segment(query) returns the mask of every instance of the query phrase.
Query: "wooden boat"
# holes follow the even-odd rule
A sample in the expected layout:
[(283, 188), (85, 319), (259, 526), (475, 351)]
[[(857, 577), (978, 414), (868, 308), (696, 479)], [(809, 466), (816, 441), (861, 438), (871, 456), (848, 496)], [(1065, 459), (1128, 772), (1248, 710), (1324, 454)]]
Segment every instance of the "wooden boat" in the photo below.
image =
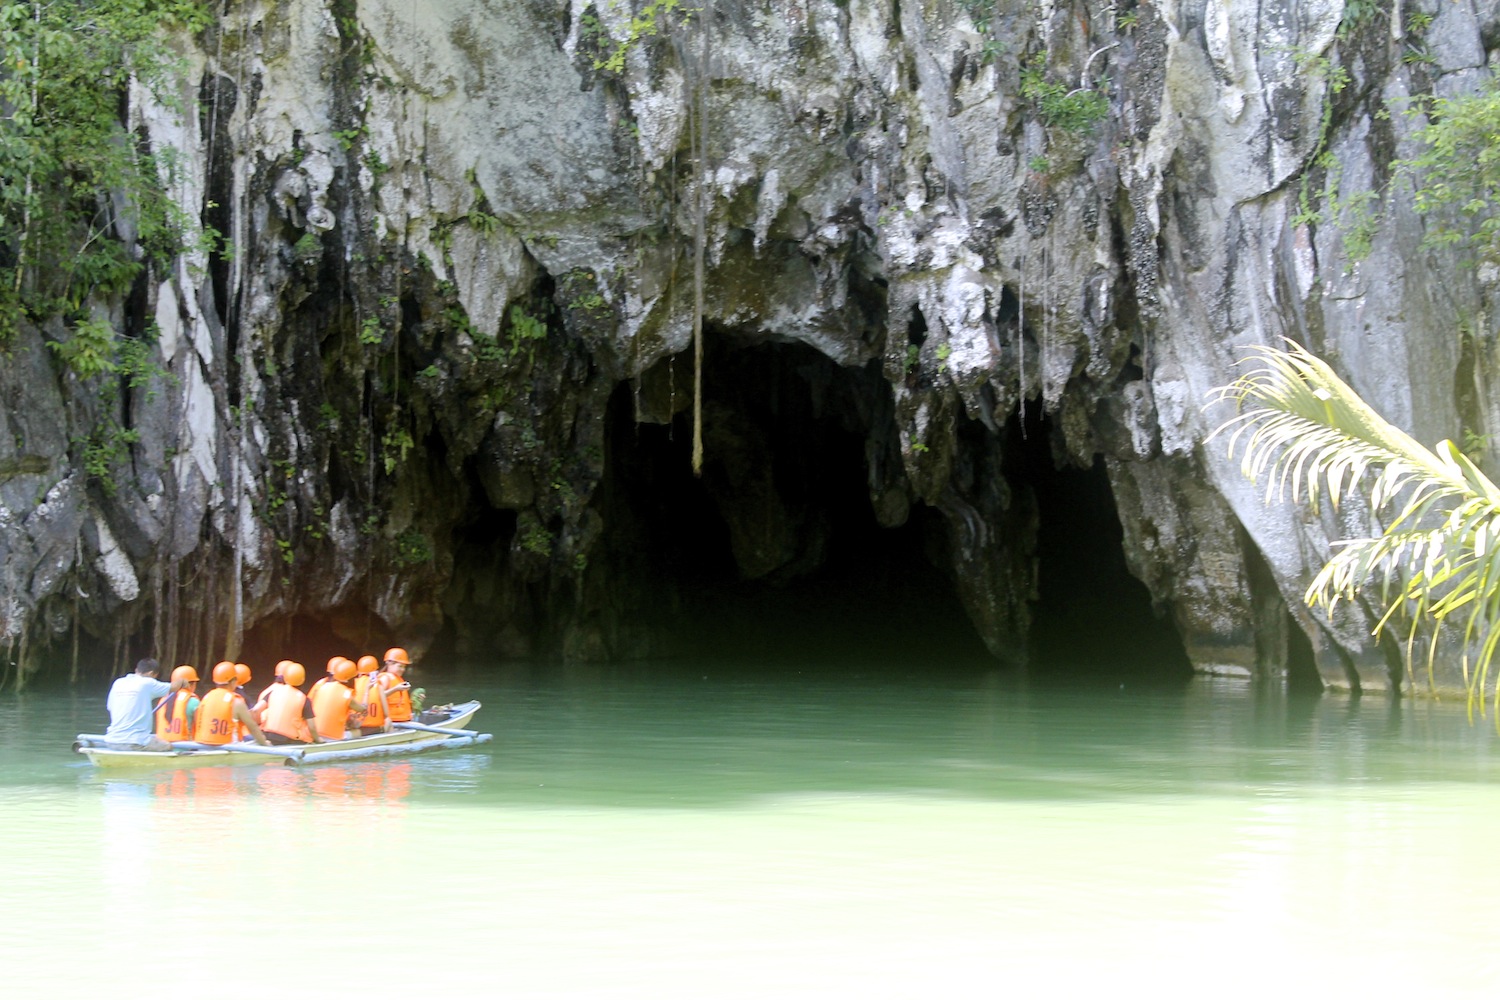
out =
[(293, 766), (391, 756), (476, 745), (490, 740), (492, 735), (465, 729), (482, 705), (477, 700), (461, 704), (443, 706), (422, 712), (423, 722), (393, 723), (391, 731), (319, 743), (263, 747), (249, 742), (209, 748), (193, 743), (192, 748), (163, 752), (111, 749), (100, 736), (80, 735), (74, 745), (75, 751), (85, 755), (93, 765), (107, 769), (155, 770), (205, 766)]

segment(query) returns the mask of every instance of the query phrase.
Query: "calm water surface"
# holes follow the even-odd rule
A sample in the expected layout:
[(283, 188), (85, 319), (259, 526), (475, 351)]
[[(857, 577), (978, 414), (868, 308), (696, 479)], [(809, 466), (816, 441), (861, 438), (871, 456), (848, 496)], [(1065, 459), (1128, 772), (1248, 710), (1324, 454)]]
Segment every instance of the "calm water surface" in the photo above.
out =
[(0, 975), (5, 996), (143, 998), (470, 994), (513, 997), (925, 997), (1078, 996), (1086, 989), (1175, 996), (1493, 996), (1500, 987), (1497, 742), (1489, 725), (1468, 726), (1461, 706), (1292, 699), (1224, 681), (1169, 688), (1043, 688), (995, 678), (927, 681), (853, 675), (740, 680), (676, 669), (665, 676), (588, 670), (553, 679), (427, 680), (437, 700), (483, 699), (476, 725), (496, 735), (481, 751), (317, 768), (209, 769), (107, 779), (67, 751), (72, 734), (104, 729), (103, 691), (0, 697)]

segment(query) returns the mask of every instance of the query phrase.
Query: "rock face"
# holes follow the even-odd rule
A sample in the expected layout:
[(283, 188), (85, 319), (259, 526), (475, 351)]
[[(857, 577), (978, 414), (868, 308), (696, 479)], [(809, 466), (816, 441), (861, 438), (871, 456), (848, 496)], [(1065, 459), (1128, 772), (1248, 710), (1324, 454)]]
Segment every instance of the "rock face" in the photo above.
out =
[[(1304, 662), (1330, 684), (1378, 689), (1402, 680), (1358, 609), (1329, 622), (1307, 612), (1299, 597), (1339, 533), (1368, 530), (1368, 512), (1316, 515), (1263, 497), (1209, 433), (1228, 414), (1204, 407), (1247, 346), (1295, 338), (1328, 359), (1390, 418), (1426, 442), (1496, 429), (1490, 277), (1421, 247), (1425, 227), (1390, 168), (1415, 123), (1392, 108), (1414, 95), (1461, 93), (1481, 85), (1500, 25), (1496, 5), (1176, 2), (1122, 4), (861, 0), (718, 1), (694, 15), (654, 5), (632, 32), (630, 5), (542, 0), (333, 0), (327, 3), (238, 3), (214, 30), (184, 43), (199, 113), (183, 117), (133, 94), (131, 121), (154, 144), (183, 154), (175, 196), (231, 243), (230, 255), (187, 254), (107, 309), (125, 335), (155, 337), (156, 375), (102, 388), (65, 373), (45, 345), (69, 336), (60, 324), (23, 330), (0, 377), (1, 630), (24, 677), (77, 643), (204, 660), (317, 623), (339, 637), (450, 641), (460, 653), (609, 660), (671, 651), (674, 615), (702, 612), (705, 581), (772, 588), (812, 579), (852, 537), (840, 510), (858, 510), (874, 540), (901, 535), (943, 573), (982, 642), (1000, 661), (1026, 663), (1037, 591), (1038, 495), (1014, 462), (1039, 434), (1053, 466), (1103, 470), (1117, 511), (1126, 562), (1197, 668), (1278, 676)], [(1366, 256), (1352, 260), (1344, 207), (1365, 190), (1381, 194)], [(702, 478), (688, 471), (695, 407), (701, 412)], [(695, 301), (701, 301), (703, 360), (694, 362)]]

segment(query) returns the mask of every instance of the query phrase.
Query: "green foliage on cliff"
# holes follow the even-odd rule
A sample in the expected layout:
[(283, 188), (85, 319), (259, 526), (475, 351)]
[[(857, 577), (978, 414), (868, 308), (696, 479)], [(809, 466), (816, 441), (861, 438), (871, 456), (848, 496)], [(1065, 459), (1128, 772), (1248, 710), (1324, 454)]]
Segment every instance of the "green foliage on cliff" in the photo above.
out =
[(162, 188), (172, 166), (170, 150), (150, 150), (121, 118), (132, 82), (149, 90), (164, 106), (173, 106), (172, 81), (178, 59), (165, 40), (164, 29), (198, 30), (208, 23), (208, 7), (197, 0), (50, 0), (46, 3), (0, 2), (0, 260), (0, 341), (10, 334), (23, 314), (37, 320), (57, 314), (76, 321), (91, 296), (117, 294), (128, 288), (147, 259), (166, 260), (179, 248), (185, 220)]
[(1046, 57), (1039, 52), (1021, 72), (1021, 93), (1036, 104), (1042, 120), (1049, 126), (1066, 132), (1084, 135), (1091, 134), (1097, 124), (1108, 117), (1110, 109), (1109, 100), (1103, 92), (1089, 88), (1078, 88), (1071, 90), (1061, 84), (1048, 80)]
[[(669, 28), (673, 18), (685, 21), (702, 8), (688, 8), (682, 0), (649, 0), (638, 13), (633, 14), (627, 26), (624, 39), (613, 40), (613, 46), (607, 55), (593, 62), (595, 69), (617, 74), (624, 72), (626, 57), (630, 49), (638, 44), (642, 39), (656, 36)], [(596, 36), (602, 41), (606, 35), (602, 22), (593, 14), (585, 14), (584, 30)]]
[(1428, 115), (1428, 122), (1415, 135), (1421, 151), (1400, 164), (1416, 178), (1415, 204), (1418, 211), (1433, 218), (1429, 244), (1465, 246), (1488, 260), (1500, 260), (1500, 215), (1495, 211), (1500, 202), (1500, 80), (1492, 78), (1480, 92), (1451, 98), (1437, 97), (1415, 109)]
[(548, 330), (545, 322), (531, 315), (519, 305), (512, 305), (509, 313), (510, 323), (509, 340), (510, 344), (508, 357), (513, 360), (524, 354), (530, 362), (534, 364), (537, 345), (545, 341)]
[[(1442, 626), (1460, 641), (1471, 707), (1483, 710), (1500, 633), (1500, 490), (1455, 444), (1445, 440), (1430, 451), (1384, 419), (1320, 359), (1290, 341), (1287, 350), (1256, 348), (1254, 370), (1215, 392), (1215, 399), (1232, 403), (1239, 412), (1214, 432), (1228, 436), (1230, 456), (1240, 452), (1242, 472), (1253, 481), (1265, 481), (1268, 500), (1286, 497), (1317, 509), (1324, 498), (1335, 508), (1354, 490), (1360, 491), (1386, 526), (1377, 536), (1341, 541), (1304, 594), (1307, 604), (1333, 614), (1340, 603), (1373, 597), (1381, 611), (1376, 636), (1398, 620), (1406, 625), (1406, 656), (1410, 671), (1417, 637), (1426, 633), (1429, 680)], [(1497, 719), (1500, 723), (1500, 685), (1493, 685)]]

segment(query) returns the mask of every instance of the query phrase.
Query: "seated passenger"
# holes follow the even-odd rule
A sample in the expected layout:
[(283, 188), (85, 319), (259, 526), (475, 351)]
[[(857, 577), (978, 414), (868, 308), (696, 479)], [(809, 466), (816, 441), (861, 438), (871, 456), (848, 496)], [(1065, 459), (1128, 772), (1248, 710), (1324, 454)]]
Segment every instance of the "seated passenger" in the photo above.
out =
[(357, 673), (356, 663), (345, 658), (337, 658), (332, 679), (321, 684), (313, 697), (315, 725), (319, 735), (328, 740), (338, 740), (344, 738), (348, 725), (351, 711), (356, 713), (363, 712), (367, 705), (354, 699), (353, 681)]
[(299, 688), (305, 677), (305, 668), (300, 664), (284, 660), (277, 682), (266, 689), (256, 707), (262, 711), (262, 727), (267, 739), (274, 745), (323, 742), (314, 725), (315, 715), (311, 700)]
[(194, 740), (194, 722), (199, 703), (195, 690), (200, 677), (191, 665), (180, 665), (172, 672), (172, 681), (183, 681), (182, 689), (162, 699), (155, 710), (156, 736), (169, 743), (173, 743)]
[(369, 735), (390, 730), (384, 687), (380, 684), (376, 673), (380, 665), (373, 655), (363, 655), (357, 663), (358, 676), (354, 686), (354, 700), (364, 702), (367, 706), (360, 721), (360, 735)]
[(391, 722), (404, 722), (411, 721), (413, 717), (412, 703), (410, 695), (411, 685), (403, 676), (412, 663), (406, 649), (397, 647), (386, 650), (384, 661), (385, 670), (380, 676), (380, 683), (385, 695), (387, 715)]
[(108, 746), (116, 749), (162, 751), (172, 750), (171, 745), (154, 734), (152, 721), (154, 705), (157, 700), (180, 690), (185, 684), (177, 679), (169, 683), (158, 680), (159, 664), (155, 659), (143, 658), (137, 662), (133, 673), (120, 677), (112, 685), (106, 702), (111, 724), (103, 735)]
[(253, 738), (255, 742), (264, 746), (270, 745), (242, 698), (234, 692), (238, 679), (234, 663), (222, 662), (214, 667), (213, 677), (216, 687), (202, 698), (198, 711), (195, 729), (197, 743), (221, 746), (233, 743), (242, 725)]
[(252, 714), (264, 729), (263, 713), (266, 706), (266, 699), (273, 687), (284, 682), (284, 672), (286, 667), (291, 665), (292, 661), (284, 659), (275, 664), (273, 682), (261, 691), (255, 703), (251, 709)]
[(339, 654), (330, 658), (326, 664), (326, 674), (314, 682), (312, 686), (307, 693), (309, 698), (316, 699), (318, 693), (324, 685), (333, 682), (337, 665), (341, 662), (351, 662)]

